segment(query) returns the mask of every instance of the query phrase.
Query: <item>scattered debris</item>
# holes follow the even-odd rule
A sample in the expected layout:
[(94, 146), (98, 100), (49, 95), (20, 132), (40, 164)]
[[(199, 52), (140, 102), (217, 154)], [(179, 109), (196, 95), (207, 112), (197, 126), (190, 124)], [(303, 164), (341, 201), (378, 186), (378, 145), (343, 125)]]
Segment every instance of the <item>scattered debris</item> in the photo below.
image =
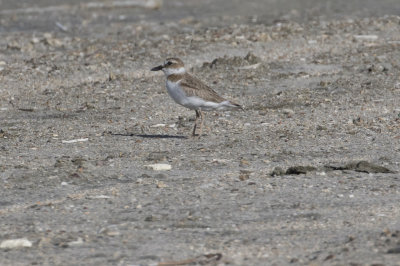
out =
[(88, 141), (88, 138), (79, 138), (81, 139), (66, 140), (62, 140), (62, 143), (70, 144), (71, 143), (83, 142)]
[(153, 128), (164, 127), (168, 126), (165, 124), (159, 123), (161, 124), (156, 124), (149, 127)]
[(239, 166), (242, 167), (249, 166), (250, 164), (251, 163), (247, 160), (244, 159), (240, 160)]
[(2, 129), (0, 129), (0, 138), (8, 138), (8, 136), (7, 132), (6, 132)]
[(157, 181), (157, 186), (156, 184), (157, 188), (165, 188), (169, 186), (162, 181)]
[(151, 215), (149, 216), (147, 216), (144, 220), (144, 221), (149, 222), (154, 222), (159, 220), (159, 218), (155, 216)]
[(6, 62), (4, 61), (0, 61), (0, 73), (3, 69), (4, 71), (5, 65), (6, 67)]
[(357, 40), (372, 41), (377, 40), (378, 38), (378, 36), (376, 35), (354, 35), (354, 38)]
[(285, 108), (286, 109), (282, 109), (283, 114), (284, 114), (289, 118), (293, 116), (295, 112), (291, 109)]
[(80, 237), (78, 237), (78, 239), (74, 241), (68, 242), (67, 245), (70, 246), (76, 246), (80, 245), (84, 243), (83, 239)]
[(240, 170), (239, 179), (240, 181), (244, 181), (249, 179), (252, 172), (253, 171), (245, 170)]
[(255, 64), (241, 67), (237, 68), (241, 70), (257, 69), (261, 64), (262, 63), (259, 63)]
[(12, 50), (19, 51), (23, 48), (22, 47), (17, 41), (12, 41), (8, 43), (7, 44), (7, 49)]
[(64, 45), (63, 41), (57, 38), (54, 38), (52, 34), (47, 32), (43, 34), (44, 39), (43, 42), (48, 45), (54, 47), (60, 47)]
[(243, 69), (254, 69), (258, 68), (261, 61), (261, 59), (253, 54), (253, 53), (249, 52), (246, 56), (242, 57), (238, 56), (231, 57), (227, 56), (221, 57), (214, 59), (211, 63), (207, 62), (203, 63), (203, 68), (215, 68), (221, 65), (226, 66), (235, 67)]
[(88, 199), (109, 199), (112, 197), (105, 195), (97, 195), (93, 196), (87, 196)]
[(222, 254), (218, 253), (214, 253), (216, 254), (206, 254), (195, 257), (195, 258), (178, 261), (161, 262), (157, 264), (159, 265), (157, 266), (168, 266), (187, 265), (195, 265), (193, 264), (199, 265), (203, 265), (207, 264), (214, 263), (222, 258)]
[(63, 31), (66, 32), (68, 31), (68, 28), (59, 22), (56, 22), (56, 26)]
[(113, 8), (120, 7), (118, 8), (125, 7), (123, 8), (132, 7), (139, 7), (151, 9), (157, 9), (161, 8), (163, 4), (163, 0), (119, 0), (121, 1), (103, 2), (90, 2), (86, 4), (83, 5), (84, 7), (89, 8)]
[(98, 233), (101, 234), (105, 234), (105, 235), (113, 237), (116, 236), (120, 235), (122, 233), (119, 230), (117, 225), (110, 225), (106, 227), (100, 229)]

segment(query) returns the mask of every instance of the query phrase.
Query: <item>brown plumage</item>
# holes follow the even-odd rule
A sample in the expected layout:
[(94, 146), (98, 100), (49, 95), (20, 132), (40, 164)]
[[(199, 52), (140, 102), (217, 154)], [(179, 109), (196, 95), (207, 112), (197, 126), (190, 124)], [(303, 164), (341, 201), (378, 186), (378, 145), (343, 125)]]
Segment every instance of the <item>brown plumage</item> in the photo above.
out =
[(205, 84), (199, 79), (198, 78), (187, 73), (183, 74), (179, 74), (171, 75), (167, 78), (172, 81), (174, 80), (179, 81), (179, 85), (180, 84), (188, 97), (195, 96), (196, 96), (203, 99), (204, 100), (219, 103), (220, 103), (227, 100), (225, 99), (219, 95), (211, 88)]

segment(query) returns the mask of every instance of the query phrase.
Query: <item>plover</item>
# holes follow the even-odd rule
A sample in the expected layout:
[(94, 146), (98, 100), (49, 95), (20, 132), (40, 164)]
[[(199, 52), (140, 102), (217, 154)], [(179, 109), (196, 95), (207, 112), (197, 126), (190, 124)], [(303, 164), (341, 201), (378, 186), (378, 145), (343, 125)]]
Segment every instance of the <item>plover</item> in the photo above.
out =
[(186, 72), (183, 61), (178, 58), (167, 58), (163, 64), (151, 69), (151, 71), (157, 71), (162, 70), (166, 77), (166, 87), (169, 94), (174, 101), (179, 104), (196, 112), (195, 124), (192, 132), (192, 136), (196, 136), (196, 130), (198, 126), (198, 119), (200, 119), (199, 131), (198, 136), (201, 136), (204, 119), (203, 111), (222, 110), (232, 110), (243, 109), (240, 105), (232, 101), (227, 100), (219, 95), (211, 88), (204, 83), (199, 79)]

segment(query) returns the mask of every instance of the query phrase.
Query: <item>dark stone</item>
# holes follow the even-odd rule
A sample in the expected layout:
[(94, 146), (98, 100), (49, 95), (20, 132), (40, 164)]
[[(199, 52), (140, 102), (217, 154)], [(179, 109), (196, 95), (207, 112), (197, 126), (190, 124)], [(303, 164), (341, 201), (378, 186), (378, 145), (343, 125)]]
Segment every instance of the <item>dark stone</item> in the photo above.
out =
[(317, 168), (310, 166), (292, 166), (294, 167), (289, 167), (286, 172), (287, 175), (291, 175), (306, 174), (308, 172), (317, 170), (315, 169)]
[(397, 246), (393, 248), (388, 250), (387, 253), (390, 254), (400, 254), (400, 245)]
[(355, 161), (357, 162), (352, 162), (347, 164), (343, 166), (325, 165), (325, 169), (328, 171), (339, 170), (350, 170), (358, 172), (373, 173), (393, 173), (393, 171), (385, 167), (381, 166), (365, 161)]
[(392, 171), (387, 168), (365, 161), (358, 161), (360, 162), (350, 163), (345, 166), (350, 170), (353, 170), (358, 172), (373, 173), (391, 173)]

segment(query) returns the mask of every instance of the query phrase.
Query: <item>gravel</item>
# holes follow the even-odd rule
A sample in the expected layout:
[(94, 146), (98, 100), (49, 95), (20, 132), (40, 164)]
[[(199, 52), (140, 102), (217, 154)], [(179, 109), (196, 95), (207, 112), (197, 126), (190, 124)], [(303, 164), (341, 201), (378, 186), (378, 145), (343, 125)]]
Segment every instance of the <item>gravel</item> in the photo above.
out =
[[(375, 1), (269, 1), (253, 0), (244, 5), (242, 1), (152, 1), (153, 5), (125, 3), (123, 7), (100, 1), (88, 5), (72, 0), (57, 4), (52, 1), (40, 0), (34, 5), (27, 1), (2, 1), (0, 29), (0, 179), (2, 190), (0, 201), (1, 231), (0, 265), (169, 265), (173, 264), (294, 265), (398, 265), (400, 234), (399, 182), (400, 74), (400, 10), (395, 0)], [(189, 138), (196, 114), (172, 102), (165, 89), (163, 74), (148, 71), (169, 56), (181, 57), (190, 71), (206, 82), (222, 95), (244, 106), (244, 111), (207, 113), (202, 138)], [(8, 245), (9, 241), (20, 241), (18, 245)]]

